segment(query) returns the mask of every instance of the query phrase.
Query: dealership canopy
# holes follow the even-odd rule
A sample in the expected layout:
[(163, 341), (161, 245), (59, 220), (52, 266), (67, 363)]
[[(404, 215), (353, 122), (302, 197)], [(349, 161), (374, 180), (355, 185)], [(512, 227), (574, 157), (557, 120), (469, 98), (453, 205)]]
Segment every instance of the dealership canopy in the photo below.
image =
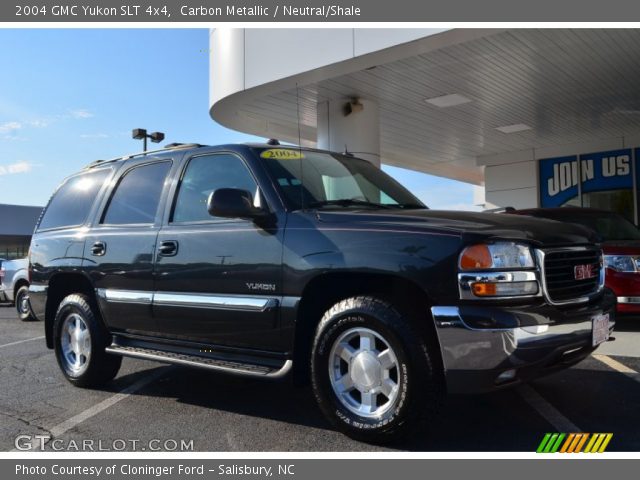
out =
[[(632, 188), (635, 167), (633, 147), (640, 146), (640, 86), (637, 79), (640, 68), (634, 59), (640, 50), (640, 31), (629, 29), (303, 29), (212, 29), (211, 33), (211, 117), (225, 126), (256, 135), (342, 151), (360, 152), (373, 161), (412, 169), (485, 186), (488, 204), (529, 207), (541, 204), (540, 160), (597, 153), (604, 157), (630, 155), (618, 172), (629, 174), (623, 183), (600, 182), (603, 189)], [(584, 203), (577, 183), (569, 179), (576, 191), (573, 201)]]

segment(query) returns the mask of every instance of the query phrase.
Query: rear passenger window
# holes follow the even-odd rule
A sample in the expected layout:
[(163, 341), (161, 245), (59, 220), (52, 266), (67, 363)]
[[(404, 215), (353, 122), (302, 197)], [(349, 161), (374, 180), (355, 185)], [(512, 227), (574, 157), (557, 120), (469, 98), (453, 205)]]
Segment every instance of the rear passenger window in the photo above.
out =
[(86, 220), (94, 201), (107, 178), (111, 174), (111, 169), (101, 169), (77, 175), (66, 180), (58, 189), (49, 202), (38, 228), (40, 230), (69, 227), (82, 225)]
[(171, 162), (160, 162), (136, 167), (128, 171), (119, 182), (110, 200), (102, 219), (101, 223), (114, 225), (131, 224), (150, 224), (154, 223), (165, 180), (171, 166)]

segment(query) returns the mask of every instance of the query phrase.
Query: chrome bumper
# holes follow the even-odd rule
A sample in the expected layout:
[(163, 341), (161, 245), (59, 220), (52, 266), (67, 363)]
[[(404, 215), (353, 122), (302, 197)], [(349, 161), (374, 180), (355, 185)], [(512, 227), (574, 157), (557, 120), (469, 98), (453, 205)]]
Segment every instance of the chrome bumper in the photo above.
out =
[(445, 373), (447, 388), (450, 393), (473, 393), (493, 390), (573, 365), (588, 356), (594, 349), (592, 345), (592, 316), (605, 313), (610, 314), (610, 332), (614, 327), (615, 299), (614, 295), (603, 295), (599, 300), (572, 310), (561, 310), (549, 305), (534, 307), (506, 308), (494, 307), (436, 306), (431, 308), (437, 331)]

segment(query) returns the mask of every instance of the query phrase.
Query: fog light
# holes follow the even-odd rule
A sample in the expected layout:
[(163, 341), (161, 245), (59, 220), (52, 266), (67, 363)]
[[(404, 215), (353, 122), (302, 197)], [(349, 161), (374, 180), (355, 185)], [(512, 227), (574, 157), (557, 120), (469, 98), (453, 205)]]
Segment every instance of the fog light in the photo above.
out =
[(532, 295), (538, 293), (538, 286), (536, 281), (525, 281), (523, 282), (478, 282), (472, 283), (471, 288), (475, 296), (482, 297), (507, 296)]
[(503, 372), (497, 377), (495, 383), (498, 384), (505, 383), (514, 380), (516, 376), (516, 371), (515, 369), (511, 369)]

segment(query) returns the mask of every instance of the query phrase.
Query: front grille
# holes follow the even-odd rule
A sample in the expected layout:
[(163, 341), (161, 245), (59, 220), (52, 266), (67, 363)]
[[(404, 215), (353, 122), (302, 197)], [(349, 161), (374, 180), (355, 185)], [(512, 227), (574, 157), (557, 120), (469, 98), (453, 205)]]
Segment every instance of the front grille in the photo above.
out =
[[(601, 252), (597, 249), (582, 249), (578, 250), (561, 250), (545, 252), (544, 261), (544, 272), (547, 295), (552, 302), (565, 302), (592, 294), (598, 291), (600, 284), (600, 273), (601, 267), (600, 260)], [(593, 277), (580, 280), (576, 279), (575, 266), (591, 265)]]

